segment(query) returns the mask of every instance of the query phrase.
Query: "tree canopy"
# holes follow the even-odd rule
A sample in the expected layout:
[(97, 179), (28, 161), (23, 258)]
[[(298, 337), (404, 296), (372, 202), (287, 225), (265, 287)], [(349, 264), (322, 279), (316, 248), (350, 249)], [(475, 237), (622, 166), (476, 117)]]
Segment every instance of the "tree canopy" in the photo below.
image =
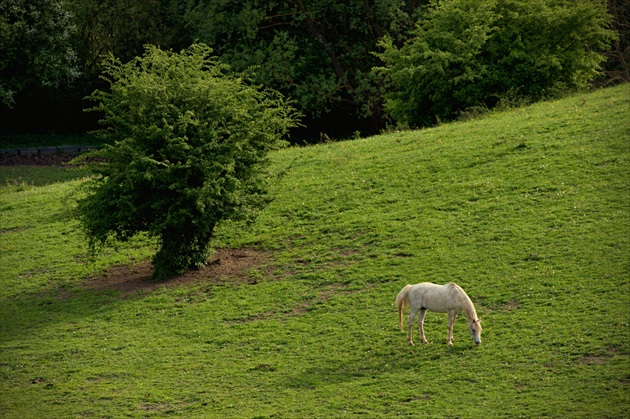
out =
[(607, 28), (608, 17), (604, 3), (595, 1), (576, 2), (567, 0), (562, 1), (532, 0), (525, 2), (514, 0), (442, 0), (433, 2), (411, 33), (410, 37), (400, 49), (387, 37), (381, 44), (385, 51), (380, 55), (386, 66), (380, 70), (389, 77), (390, 84), (387, 93), (387, 110), (397, 121), (410, 126), (422, 126), (453, 118), (460, 112), (472, 107), (492, 107), (502, 100), (527, 99), (540, 99), (557, 91), (584, 88), (597, 77), (604, 57), (598, 52), (607, 49), (615, 34)]
[(75, 32), (71, 14), (66, 10), (60, 0), (3, 0), (0, 4), (0, 106), (13, 107), (17, 96), (29, 89), (48, 88), (53, 89), (71, 82), (78, 77), (80, 72), (73, 43)]
[[(237, 73), (246, 72), (253, 81), (289, 96), (304, 115), (305, 130), (298, 135), (318, 137), (320, 132), (336, 136), (378, 132), (391, 122), (420, 126), (453, 117), (469, 107), (491, 107), (508, 97), (534, 100), (559, 90), (581, 88), (595, 81), (602, 73), (615, 80), (627, 80), (629, 59), (627, 43), (628, 7), (618, 0), (532, 0), (527, 2), (512, 0), (361, 0), (341, 2), (326, 0), (198, 0), (185, 2), (174, 0), (40, 0), (6, 0), (0, 7), (0, 83), (5, 105), (0, 107), (5, 124), (0, 128), (5, 132), (21, 127), (12, 123), (37, 112), (36, 125), (50, 124), (56, 130), (61, 120), (67, 129), (82, 129), (81, 100), (95, 89), (106, 89), (100, 78), (102, 55), (112, 54), (126, 63), (143, 53), (146, 43), (178, 52), (196, 40), (211, 46), (216, 57)], [(34, 85), (46, 87), (32, 93), (41, 97), (41, 105), (17, 96), (13, 111), (6, 110), (15, 92)]]
[(105, 65), (105, 74), (111, 88), (95, 91), (90, 98), (97, 103), (93, 110), (103, 114), (101, 136), (109, 145), (88, 157), (98, 159), (89, 166), (96, 175), (87, 183), (86, 196), (79, 201), (77, 213), (93, 247), (106, 243), (110, 237), (125, 241), (143, 231), (160, 239), (160, 247), (153, 260), (155, 279), (163, 279), (181, 273), (184, 269), (203, 265), (208, 258), (210, 242), (216, 225), (224, 219), (249, 219), (268, 202), (266, 165), (268, 152), (283, 145), (282, 137), (296, 122), (296, 114), (288, 102), (278, 93), (257, 87), (228, 71), (228, 67), (212, 57), (212, 50), (203, 44), (195, 44), (179, 53), (167, 52), (153, 46), (147, 47), (145, 54), (127, 63), (122, 63), (112, 57)]
[(261, 1), (256, 0), (224, 1), (203, 1), (187, 12), (186, 18), (197, 37), (215, 48), (221, 59), (239, 70), (253, 68), (255, 80), (279, 90), (295, 99), (302, 112), (312, 121), (330, 113), (340, 112), (351, 117), (366, 129), (376, 131), (382, 128), (380, 92), (380, 80), (371, 73), (371, 68), (380, 62), (373, 54), (381, 37), (388, 33), (400, 39), (412, 24), (424, 1), (394, 1), (388, 0), (337, 2), (326, 0)]

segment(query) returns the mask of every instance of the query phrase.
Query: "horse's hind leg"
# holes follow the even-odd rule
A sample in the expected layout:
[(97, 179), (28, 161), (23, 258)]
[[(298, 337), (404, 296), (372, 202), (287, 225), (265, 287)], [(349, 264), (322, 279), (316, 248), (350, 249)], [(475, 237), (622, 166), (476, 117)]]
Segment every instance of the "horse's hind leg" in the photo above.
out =
[(407, 340), (409, 344), (409, 345), (414, 346), (414, 344), (412, 338), (412, 331), (415, 315), (416, 317), (417, 311), (412, 307), (410, 311), (410, 314), (408, 322), (408, 329)]
[(424, 332), (424, 320), (426, 313), (426, 308), (421, 308), (419, 317), (418, 318), (418, 323), (420, 335), (422, 343), (427, 344), (429, 343), (426, 338)]

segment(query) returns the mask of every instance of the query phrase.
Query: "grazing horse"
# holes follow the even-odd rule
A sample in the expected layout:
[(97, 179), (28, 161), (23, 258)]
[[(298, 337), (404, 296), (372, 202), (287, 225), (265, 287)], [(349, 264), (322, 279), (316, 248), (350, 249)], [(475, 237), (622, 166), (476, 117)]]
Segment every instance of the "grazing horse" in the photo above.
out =
[(454, 283), (450, 283), (443, 285), (438, 285), (431, 283), (421, 283), (413, 285), (406, 285), (398, 294), (395, 301), (398, 310), (400, 327), (403, 331), (402, 309), (406, 305), (410, 305), (410, 312), (407, 338), (409, 345), (414, 345), (412, 338), (412, 327), (414, 319), (419, 312), (418, 324), (422, 343), (430, 343), (425, 339), (424, 328), (424, 320), (427, 310), (437, 312), (448, 313), (448, 326), (447, 341), (448, 345), (452, 345), (452, 332), (456, 316), (463, 310), (468, 320), (468, 330), (475, 344), (479, 345), (481, 341), (481, 334), (482, 330), (481, 323), (477, 316), (473, 303), (463, 289)]

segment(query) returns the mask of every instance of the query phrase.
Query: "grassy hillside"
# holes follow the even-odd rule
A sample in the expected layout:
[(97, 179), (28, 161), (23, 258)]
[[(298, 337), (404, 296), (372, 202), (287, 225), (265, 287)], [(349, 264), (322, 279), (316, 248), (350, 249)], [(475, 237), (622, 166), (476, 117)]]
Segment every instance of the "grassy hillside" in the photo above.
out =
[[(630, 89), (627, 85), (427, 130), (395, 133), (347, 142), (284, 150), (273, 155), (276, 199), (254, 225), (223, 224), (216, 244), (223, 249), (247, 249), (261, 261), (235, 276), (218, 277), (214, 274), (130, 292), (91, 284), (107, 282), (102, 272), (111, 265), (129, 264), (130, 275), (141, 270), (155, 246), (143, 237), (90, 258), (74, 221), (68, 217), (78, 179), (58, 182), (59, 173), (48, 179), (47, 169), (5, 172), (1, 178), (0, 417), (52, 417), (354, 417), (624, 417), (630, 407)], [(446, 314), (428, 313), (424, 327), (431, 344), (409, 347), (397, 324), (394, 297), (406, 283), (457, 281), (471, 297), (484, 324), (483, 345), (473, 348), (463, 317), (456, 322), (454, 347), (445, 346)]]

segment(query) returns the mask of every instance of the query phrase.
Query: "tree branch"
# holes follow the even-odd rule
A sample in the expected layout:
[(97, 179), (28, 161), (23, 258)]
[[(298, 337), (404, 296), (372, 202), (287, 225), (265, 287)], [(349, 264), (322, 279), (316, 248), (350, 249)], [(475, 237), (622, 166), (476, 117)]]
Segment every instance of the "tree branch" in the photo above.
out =
[(376, 20), (374, 13), (369, 4), (368, 0), (363, 0), (363, 5), (366, 15), (371, 26), (378, 40), (384, 36), (384, 32), (383, 30)]
[(344, 86), (348, 87), (350, 90), (354, 90), (347, 83), (345, 72), (335, 52), (322, 34), (318, 29), (314, 21), (309, 17), (302, 0), (292, 0), (298, 9), (298, 10), (304, 17), (310, 32), (315, 38), (324, 48), (332, 63), (334, 71), (337, 76)]

